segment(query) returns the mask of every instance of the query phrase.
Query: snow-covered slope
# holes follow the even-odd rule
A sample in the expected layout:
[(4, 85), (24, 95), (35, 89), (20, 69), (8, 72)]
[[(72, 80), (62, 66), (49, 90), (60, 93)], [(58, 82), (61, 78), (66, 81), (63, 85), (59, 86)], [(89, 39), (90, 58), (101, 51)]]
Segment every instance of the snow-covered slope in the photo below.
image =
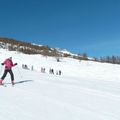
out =
[[(27, 55), (15, 52), (11, 52), (0, 49), (0, 62), (3, 62), (5, 58), (12, 56), (13, 58), (13, 63), (17, 62), (19, 66), (15, 66), (13, 69), (14, 74), (16, 83), (14, 87), (11, 86), (10, 81), (10, 76), (8, 75), (4, 81), (6, 83), (7, 87), (0, 86), (0, 103), (1, 101), (0, 108), (0, 120), (119, 120), (120, 118), (120, 73), (120, 66), (116, 65), (86, 61), (80, 61), (69, 58), (63, 58), (60, 62), (56, 62), (55, 58), (49, 57), (44, 57), (40, 55)], [(62, 75), (55, 75), (49, 74), (49, 68), (53, 68), (56, 73), (57, 69), (62, 71)], [(30, 70), (22, 69), (22, 64), (26, 64)], [(41, 73), (41, 67), (46, 68), (46, 73)], [(4, 74), (3, 73), (3, 68), (4, 67), (0, 66), (0, 75)], [(33, 71), (30, 69), (33, 65)]]

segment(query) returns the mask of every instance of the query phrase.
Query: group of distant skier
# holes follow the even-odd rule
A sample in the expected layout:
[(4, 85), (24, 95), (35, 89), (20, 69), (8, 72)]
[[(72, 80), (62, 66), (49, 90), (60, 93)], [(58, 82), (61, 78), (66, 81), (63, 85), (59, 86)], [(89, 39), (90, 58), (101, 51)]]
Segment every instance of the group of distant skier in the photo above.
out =
[(61, 70), (56, 70), (56, 74), (54, 71), (55, 70), (50, 68), (49, 73), (52, 74), (61, 75)]
[[(12, 69), (12, 67), (16, 66), (18, 64), (16, 63), (13, 64), (12, 57), (10, 57), (6, 59), (5, 60), (2, 64), (1, 62), (1, 65), (6, 67), (4, 67), (4, 72), (0, 80), (0, 85), (3, 85), (3, 82), (7, 74), (9, 73), (11, 78), (11, 84), (14, 85), (14, 75)], [(50, 68), (49, 70), (49, 74), (52, 74), (61, 75), (61, 70), (58, 70), (54, 71), (54, 69)], [(27, 65), (26, 64), (22, 64), (22, 68), (25, 69), (29, 69)], [(45, 73), (45, 71), (46, 69), (42, 67), (41, 68), (41, 72), (44, 73)], [(31, 70), (33, 70), (33, 66), (32, 65)]]
[[(52, 68), (49, 69), (49, 74), (51, 74), (56, 75), (54, 74), (58, 75), (61, 75), (62, 74), (61, 70), (55, 70)], [(30, 68), (27, 68), (29, 67), (25, 64), (22, 64), (22, 68), (25, 69), (26, 69), (30, 70)], [(45, 67), (41, 67), (41, 73), (46, 73), (46, 68)], [(33, 70), (33, 66), (32, 64), (31, 69), (32, 70)]]
[[(61, 70), (56, 70), (56, 71), (52, 68), (49, 69), (49, 74), (51, 74), (56, 75), (54, 74), (58, 75), (61, 75)], [(41, 67), (41, 73), (45, 73), (45, 70), (47, 70), (43, 67)]]

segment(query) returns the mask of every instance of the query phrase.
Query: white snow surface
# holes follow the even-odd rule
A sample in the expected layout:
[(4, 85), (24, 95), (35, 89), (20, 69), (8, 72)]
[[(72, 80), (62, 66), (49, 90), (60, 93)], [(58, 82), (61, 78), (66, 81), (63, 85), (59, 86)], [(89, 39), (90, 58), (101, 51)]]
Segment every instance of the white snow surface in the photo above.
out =
[[(10, 76), (9, 75), (4, 79), (4, 83), (5, 83), (7, 87), (0, 86), (0, 120), (120, 120), (120, 65), (115, 65), (111, 64), (94, 62), (90, 61), (80, 61), (70, 58), (63, 58), (60, 62), (56, 62), (56, 59), (51, 57), (44, 57), (40, 55), (27, 55), (20, 53), (14, 52), (10, 52), (6, 50), (0, 49), (0, 62), (2, 63), (8, 57), (12, 56), (14, 63), (18, 62), (18, 66), (12, 68), (15, 78), (15, 83), (16, 83), (14, 87), (11, 86)], [(62, 70), (62, 75), (55, 75), (49, 74), (49, 69), (52, 68), (56, 71), (57, 70)], [(27, 64), (30, 70), (21, 69), (22, 64)], [(2, 76), (4, 70), (3, 66), (0, 66), (0, 76)], [(46, 67), (46, 73), (41, 73), (41, 67)], [(34, 69), (32, 72), (31, 68), (32, 64)]]

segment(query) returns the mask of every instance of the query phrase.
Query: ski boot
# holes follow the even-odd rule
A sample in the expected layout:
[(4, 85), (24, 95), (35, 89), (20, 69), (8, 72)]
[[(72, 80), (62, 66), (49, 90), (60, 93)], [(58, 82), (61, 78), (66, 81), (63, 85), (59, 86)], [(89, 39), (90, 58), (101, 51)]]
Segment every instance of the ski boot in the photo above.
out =
[(3, 80), (0, 80), (0, 85), (3, 85), (3, 82), (2, 84)]
[(11, 84), (14, 85), (14, 81), (12, 79)]

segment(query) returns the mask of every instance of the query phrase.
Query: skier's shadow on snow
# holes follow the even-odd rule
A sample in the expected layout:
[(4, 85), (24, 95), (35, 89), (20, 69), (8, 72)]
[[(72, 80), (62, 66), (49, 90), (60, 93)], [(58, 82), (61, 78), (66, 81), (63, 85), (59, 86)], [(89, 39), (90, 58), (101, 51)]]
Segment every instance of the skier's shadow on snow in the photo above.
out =
[(21, 81), (15, 82), (15, 84), (20, 84), (28, 82), (33, 82), (33, 80), (23, 80)]

